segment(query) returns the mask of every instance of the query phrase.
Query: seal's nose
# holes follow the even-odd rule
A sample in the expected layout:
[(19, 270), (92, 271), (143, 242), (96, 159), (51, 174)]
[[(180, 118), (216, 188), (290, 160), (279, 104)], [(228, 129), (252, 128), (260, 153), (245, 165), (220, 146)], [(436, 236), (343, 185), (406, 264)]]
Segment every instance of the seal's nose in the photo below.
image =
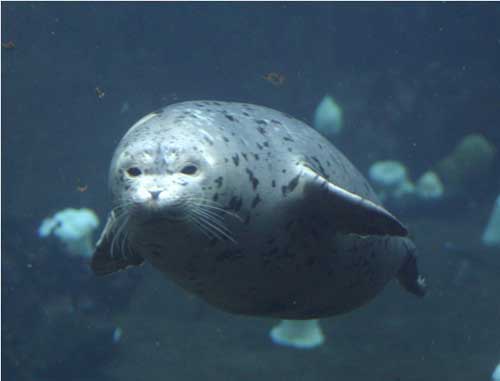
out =
[(153, 191), (149, 191), (149, 193), (150, 193), (153, 200), (157, 200), (158, 199), (161, 192), (161, 190), (155, 190)]

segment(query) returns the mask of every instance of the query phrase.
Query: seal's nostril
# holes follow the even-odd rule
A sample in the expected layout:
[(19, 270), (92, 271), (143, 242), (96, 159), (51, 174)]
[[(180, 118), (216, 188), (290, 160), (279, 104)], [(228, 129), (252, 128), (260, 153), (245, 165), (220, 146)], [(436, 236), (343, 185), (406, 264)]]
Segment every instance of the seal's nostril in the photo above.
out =
[(154, 190), (156, 191), (149, 191), (149, 192), (154, 200), (158, 199), (159, 195), (162, 192), (158, 190)]

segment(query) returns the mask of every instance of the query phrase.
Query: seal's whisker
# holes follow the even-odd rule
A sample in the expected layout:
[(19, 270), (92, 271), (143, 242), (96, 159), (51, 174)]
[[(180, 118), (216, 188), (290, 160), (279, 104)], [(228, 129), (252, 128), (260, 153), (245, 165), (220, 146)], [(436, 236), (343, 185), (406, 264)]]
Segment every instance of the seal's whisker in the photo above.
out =
[(128, 240), (128, 229), (125, 228), (129, 221), (129, 216), (127, 216), (125, 222), (124, 220), (121, 236), (122, 236), (121, 241), (120, 247), (122, 255), (125, 256), (126, 256), (126, 254), (125, 247)]
[(203, 211), (199, 210), (193, 210), (193, 214), (195, 214), (200, 221), (203, 222), (208, 226), (226, 238), (234, 243), (237, 243), (235, 239), (233, 238), (229, 229), (228, 229), (223, 225), (215, 220), (211, 219), (209, 215), (204, 214)]
[(198, 208), (197, 210), (198, 214), (202, 215), (205, 219), (213, 224), (228, 235), (232, 236), (232, 232), (224, 223), (224, 219), (222, 215), (217, 214), (212, 211), (203, 209), (204, 208)]
[(189, 219), (189, 221), (194, 223), (199, 229), (202, 233), (204, 235), (209, 239), (213, 239), (218, 237), (213, 233), (199, 221), (198, 221), (196, 217), (192, 216), (190, 216)]
[(117, 239), (117, 235), (115, 234), (113, 237), (111, 244), (110, 252), (110, 256), (113, 257), (115, 257), (115, 244)]
[(224, 206), (218, 202), (211, 200), (205, 197), (197, 196), (189, 196), (189, 200), (196, 201), (196, 202), (200, 201), (205, 204), (210, 205), (218, 206), (222, 208)]
[(119, 213), (115, 213), (115, 220), (112, 228), (114, 232), (118, 231), (122, 224), (123, 220), (127, 218), (128, 214), (127, 212), (125, 212), (118, 214)]
[(113, 208), (112, 211), (114, 213), (115, 217), (116, 221), (117, 220), (124, 217), (129, 215), (130, 214), (126, 207), (122, 207), (120, 208)]
[(136, 203), (132, 202), (122, 202), (124, 203), (119, 203), (112, 208), (112, 212), (113, 211), (118, 214), (124, 213), (128, 213), (128, 207)]
[[(111, 256), (115, 257), (115, 248), (118, 243), (122, 238), (122, 235), (127, 224), (129, 219), (129, 217), (128, 213), (123, 213), (123, 214), (116, 217), (114, 232), (113, 241), (112, 239), (111, 247), (110, 252), (111, 250)], [(121, 242), (119, 246), (121, 247)]]
[(192, 215), (188, 218), (190, 218), (190, 221), (194, 222), (195, 224), (199, 229), (206, 237), (210, 239), (219, 238), (216, 234), (212, 232), (209, 228), (202, 223), (196, 215)]
[(117, 231), (114, 235), (111, 244), (110, 253), (111, 257), (116, 257), (115, 248), (116, 245), (119, 238), (119, 233), (118, 235), (119, 230), (117, 230)]
[(208, 236), (210, 239), (223, 240), (226, 236), (218, 231), (217, 229), (212, 226), (200, 216), (197, 221), (200, 228), (203, 232), (203, 230), (207, 232)]
[(202, 216), (198, 214), (193, 212), (191, 216), (192, 216), (193, 220), (197, 222), (198, 226), (208, 232), (210, 235), (215, 237), (219, 239), (221, 238), (219, 232), (212, 227)]
[(222, 216), (212, 213), (209, 211), (201, 209), (203, 208), (198, 208), (196, 211), (200, 214), (205, 217), (210, 221), (229, 232), (229, 229), (224, 225), (224, 221)]
[(133, 246), (128, 238), (128, 230), (126, 233), (126, 247), (127, 253), (132, 253), (133, 249)]
[(208, 216), (209, 216), (215, 220), (219, 221), (222, 224), (224, 220), (224, 218), (222, 215), (215, 212), (211, 210), (205, 208), (201, 206), (198, 206), (198, 210), (201, 211)]
[(237, 219), (241, 222), (243, 222), (243, 219), (236, 213), (229, 210), (223, 208), (223, 206), (219, 203), (209, 199), (201, 197), (189, 197), (188, 200), (194, 202), (199, 206), (219, 211), (222, 213), (229, 215)]
[(210, 209), (212, 210), (221, 212), (226, 214), (235, 218), (241, 222), (243, 222), (243, 219), (237, 214), (231, 211), (226, 210), (212, 205), (202, 205), (203, 208)]
[[(204, 199), (201, 199), (189, 198), (188, 201), (191, 205), (191, 207), (195, 207), (196, 208), (205, 210), (209, 210), (213, 209), (209, 204), (205, 203)], [(222, 213), (217, 213), (214, 211), (212, 211), (213, 214), (220, 218), (224, 218), (222, 216)]]
[(128, 217), (126, 222), (125, 220), (121, 229), (120, 236), (120, 254), (122, 257), (126, 257), (126, 251), (124, 250), (128, 239), (128, 231), (127, 227), (128, 221)]
[(123, 217), (121, 216), (117, 216), (115, 215), (116, 218), (112, 227), (113, 237), (111, 244), (110, 253), (111, 257), (114, 257), (114, 253), (115, 243), (117, 239), (117, 233), (119, 230), (119, 220)]
[(129, 203), (131, 204), (122, 204), (115, 207), (111, 210), (118, 214), (128, 213), (128, 207), (132, 205), (134, 203)]

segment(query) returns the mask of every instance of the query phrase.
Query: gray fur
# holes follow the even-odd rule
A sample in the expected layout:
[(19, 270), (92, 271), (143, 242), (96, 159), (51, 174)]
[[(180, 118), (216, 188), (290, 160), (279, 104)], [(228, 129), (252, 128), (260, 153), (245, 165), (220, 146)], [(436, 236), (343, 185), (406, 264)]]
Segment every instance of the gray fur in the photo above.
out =
[[(195, 101), (170, 105), (139, 122), (128, 131), (116, 149), (110, 169), (110, 186), (116, 206), (125, 200), (128, 219), (121, 224), (108, 223), (97, 246), (92, 268), (99, 274), (109, 273), (147, 260), (186, 290), (193, 292), (215, 306), (234, 313), (292, 319), (305, 319), (325, 317), (349, 311), (369, 301), (393, 278), (399, 277), (403, 286), (413, 294), (423, 295), (425, 284), (416, 271), (415, 248), (402, 224), (382, 207), (370, 185), (349, 161), (329, 142), (309, 126), (283, 113), (267, 108), (248, 104), (208, 101)], [(196, 200), (207, 200), (206, 204), (222, 208), (228, 212), (210, 209), (210, 213), (218, 213), (216, 228), (205, 225), (206, 232), (188, 217), (195, 208)], [(154, 189), (166, 206), (153, 208), (134, 199), (141, 189)], [(196, 176), (180, 174), (181, 169), (190, 162), (200, 169)], [(130, 179), (125, 170), (136, 165), (141, 167), (142, 175), (135, 179)], [(126, 237), (112, 249), (114, 239), (121, 232)]]

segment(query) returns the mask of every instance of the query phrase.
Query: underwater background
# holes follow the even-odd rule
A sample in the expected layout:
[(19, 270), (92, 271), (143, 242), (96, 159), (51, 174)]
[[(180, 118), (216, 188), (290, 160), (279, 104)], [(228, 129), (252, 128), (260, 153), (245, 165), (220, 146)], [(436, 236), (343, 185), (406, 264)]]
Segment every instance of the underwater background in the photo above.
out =
[[(500, 246), (486, 245), (481, 239), (500, 191), (500, 6), (496, 3), (77, 3), (3, 3), (1, 20), (2, 202), (2, 377), (7, 380), (250, 380), (360, 380), (401, 381), (442, 380), (469, 381), (489, 380), (500, 359)], [(315, 109), (327, 93), (342, 107), (343, 128), (332, 140), (367, 177), (372, 163), (382, 160), (396, 160), (405, 164), (413, 180), (434, 167), (444, 182), (444, 197), (429, 201), (389, 199), (385, 205), (407, 225), (418, 248), (420, 268), (429, 280), (429, 293), (421, 300), (410, 296), (392, 282), (373, 302), (348, 314), (319, 321), (326, 341), (316, 349), (302, 350), (275, 345), (268, 335), (276, 320), (236, 316), (221, 312), (179, 289), (148, 265), (100, 279), (91, 273), (86, 257), (69, 255), (56, 239), (43, 239), (36, 233), (43, 219), (67, 207), (93, 209), (102, 221), (94, 236), (96, 240), (111, 205), (106, 179), (113, 150), (127, 129), (143, 115), (171, 103), (185, 100), (208, 99), (254, 103), (281, 110), (312, 125)], [(482, 144), (464, 151), (456, 148), (465, 137), (473, 135)], [(451, 176), (450, 162), (457, 159), (465, 169)]]

